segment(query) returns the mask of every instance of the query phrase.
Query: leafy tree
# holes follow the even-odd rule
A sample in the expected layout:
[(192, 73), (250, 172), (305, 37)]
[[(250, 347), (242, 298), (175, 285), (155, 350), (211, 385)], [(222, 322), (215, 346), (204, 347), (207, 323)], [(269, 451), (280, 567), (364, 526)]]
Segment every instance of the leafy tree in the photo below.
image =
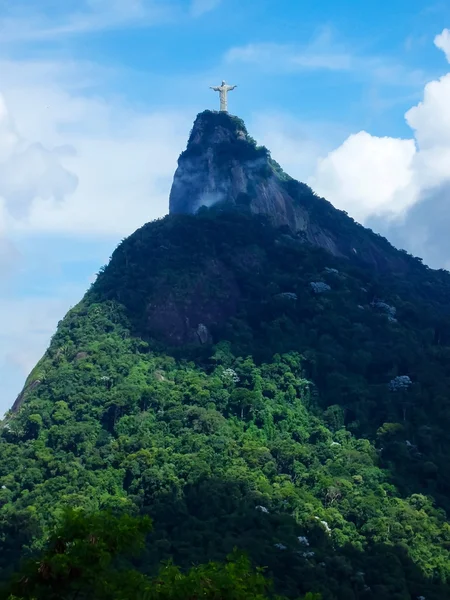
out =
[[(194, 567), (185, 573), (171, 564), (163, 565), (155, 578), (149, 578), (123, 562), (125, 554), (134, 554), (143, 548), (145, 535), (151, 530), (151, 520), (147, 517), (136, 518), (125, 515), (114, 517), (110, 512), (87, 515), (80, 511), (69, 510), (64, 513), (61, 525), (51, 536), (41, 557), (29, 561), (2, 593), (2, 597), (12, 600), (64, 600), (83, 599), (96, 600), (109, 599), (122, 600), (137, 599), (180, 600), (188, 598), (202, 598), (214, 600), (264, 600), (269, 598), (271, 583), (262, 575), (262, 569), (253, 570), (247, 557), (239, 552), (232, 553), (225, 564), (211, 563)], [(320, 600), (320, 595), (307, 594), (304, 600)]]

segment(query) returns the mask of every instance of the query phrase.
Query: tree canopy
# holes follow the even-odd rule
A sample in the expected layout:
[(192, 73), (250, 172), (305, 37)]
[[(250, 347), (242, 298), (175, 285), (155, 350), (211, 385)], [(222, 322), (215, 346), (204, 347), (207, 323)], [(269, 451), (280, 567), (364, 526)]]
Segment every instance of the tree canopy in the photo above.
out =
[[(264, 597), (262, 566), (276, 593), (292, 598), (321, 593), (323, 600), (408, 600), (421, 597), (437, 600), (450, 596), (450, 526), (445, 512), (449, 510), (450, 330), (446, 309), (450, 292), (449, 275), (428, 270), (411, 257), (411, 277), (403, 279), (336, 258), (246, 212), (245, 207), (239, 211), (204, 210), (195, 216), (169, 217), (147, 225), (122, 242), (83, 300), (62, 320), (47, 352), (32, 371), (13, 411), (2, 422), (0, 436), (0, 571), (5, 581), (27, 558), (62, 570), (68, 590), (66, 553), (55, 555), (56, 532), (68, 506), (74, 510), (64, 526), (84, 532), (80, 546), (89, 558), (82, 575), (94, 585), (96, 563), (109, 570), (122, 543), (140, 539), (148, 515), (154, 524), (131, 568), (120, 562), (124, 575), (108, 585), (133, 585), (167, 577), (174, 595), (148, 597), (176, 598), (178, 580), (188, 587), (211, 576), (215, 582), (249, 571), (254, 598)], [(112, 533), (99, 544), (86, 546), (86, 530), (96, 531), (97, 524)], [(106, 519), (114, 519), (124, 537), (117, 540)], [(234, 548), (248, 556), (226, 563)], [(33, 571), (36, 595), (41, 582)], [(226, 598), (240, 598), (234, 588)]]

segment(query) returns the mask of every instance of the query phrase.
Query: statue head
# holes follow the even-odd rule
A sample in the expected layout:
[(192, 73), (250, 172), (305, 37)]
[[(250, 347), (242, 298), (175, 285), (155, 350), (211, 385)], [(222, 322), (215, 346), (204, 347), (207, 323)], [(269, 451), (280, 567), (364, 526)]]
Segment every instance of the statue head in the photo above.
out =
[(226, 83), (223, 79), (221, 84), (222, 86), (226, 85)]

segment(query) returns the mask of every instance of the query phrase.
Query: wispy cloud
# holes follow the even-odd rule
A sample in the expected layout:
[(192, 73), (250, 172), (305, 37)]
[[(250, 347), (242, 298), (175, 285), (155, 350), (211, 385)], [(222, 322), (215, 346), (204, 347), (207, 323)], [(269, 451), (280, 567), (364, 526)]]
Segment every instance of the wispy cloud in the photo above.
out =
[(335, 42), (329, 28), (323, 28), (308, 44), (300, 46), (296, 44), (264, 43), (249, 44), (245, 46), (231, 48), (225, 55), (225, 62), (242, 62), (251, 63), (269, 70), (278, 69), (289, 72), (309, 69), (314, 70), (319, 69), (341, 71), (351, 70), (354, 59), (351, 53), (343, 46)]
[(224, 58), (225, 63), (244, 63), (251, 64), (265, 71), (281, 73), (290, 73), (321, 70), (347, 73), (358, 77), (392, 85), (423, 85), (430, 76), (421, 71), (408, 68), (390, 57), (366, 55), (359, 51), (335, 40), (330, 29), (324, 27), (308, 44), (300, 45), (293, 43), (253, 43), (229, 49)]
[(304, 69), (314, 69), (347, 70), (351, 68), (351, 56), (347, 54), (336, 55), (325, 53), (312, 53), (309, 48), (299, 49), (293, 45), (270, 43), (258, 43), (230, 49), (227, 53), (225, 57), (226, 62), (240, 62), (251, 63), (270, 70), (280, 68), (285, 71), (292, 71)]
[(211, 11), (218, 7), (221, 4), (222, 0), (192, 0), (190, 10), (191, 15), (195, 18), (199, 17), (206, 13)]
[(71, 10), (70, 3), (65, 10), (56, 10), (52, 5), (51, 1), (47, 0), (47, 11), (41, 3), (39, 12), (25, 0), (17, 0), (0, 20), (0, 43), (53, 40), (69, 35), (77, 35), (118, 28), (125, 26), (148, 26), (172, 18), (177, 5), (169, 0), (162, 2), (162, 0), (83, 0), (79, 2), (76, 9)]

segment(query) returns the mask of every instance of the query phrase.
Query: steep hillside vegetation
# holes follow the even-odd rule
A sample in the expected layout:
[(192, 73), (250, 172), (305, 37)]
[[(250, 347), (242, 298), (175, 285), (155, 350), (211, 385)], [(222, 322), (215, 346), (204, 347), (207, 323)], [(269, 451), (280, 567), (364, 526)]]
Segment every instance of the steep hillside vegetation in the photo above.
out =
[(293, 598), (310, 591), (322, 593), (324, 600), (446, 598), (450, 593), (450, 528), (444, 510), (449, 509), (449, 330), (445, 299), (449, 291), (448, 274), (432, 272), (404, 253), (410, 276), (401, 280), (306, 244), (301, 233), (274, 228), (267, 218), (221, 203), (194, 215), (174, 215), (145, 226), (123, 241), (84, 299), (62, 320), (47, 352), (34, 370), (0, 434), (0, 566), (7, 575), (22, 554), (36, 553), (66, 506), (152, 516), (155, 524), (139, 566), (144, 573), (155, 574), (160, 561), (171, 556), (180, 567), (222, 559), (236, 547), (248, 552), (254, 564), (266, 566), (279, 591)]
[[(33, 558), (26, 597), (88, 598), (91, 585), (95, 598), (154, 597), (183, 597), (155, 595), (154, 584), (168, 573), (174, 581), (201, 585), (191, 594), (214, 598), (266, 598), (266, 584), (249, 570), (245, 561), (191, 569), (192, 565), (225, 560), (235, 547), (248, 553), (254, 566), (265, 566), (278, 592), (295, 599), (309, 592), (321, 594), (324, 600), (440, 600), (450, 597), (450, 435), (450, 275), (433, 270), (360, 225), (284, 173), (265, 148), (257, 146), (240, 119), (207, 110), (198, 116), (176, 173), (170, 199), (171, 216), (146, 225), (122, 242), (81, 302), (60, 323), (49, 348), (32, 373), (0, 429), (0, 579), (6, 580), (23, 557)], [(146, 576), (113, 577), (115, 565), (95, 581), (93, 566), (74, 551), (79, 547), (92, 554), (92, 540), (108, 540), (107, 555), (130, 539), (129, 528), (141, 531), (137, 515), (150, 515), (155, 522), (142, 555), (134, 564)], [(170, 558), (187, 574), (161, 570), (161, 561)], [(62, 561), (70, 578), (46, 576)], [(94, 528), (105, 519), (120, 528), (117, 533)], [(67, 530), (67, 508), (83, 509), (86, 521), (73, 513)], [(213, 595), (229, 575), (230, 592)], [(71, 560), (85, 560), (72, 570)]]

